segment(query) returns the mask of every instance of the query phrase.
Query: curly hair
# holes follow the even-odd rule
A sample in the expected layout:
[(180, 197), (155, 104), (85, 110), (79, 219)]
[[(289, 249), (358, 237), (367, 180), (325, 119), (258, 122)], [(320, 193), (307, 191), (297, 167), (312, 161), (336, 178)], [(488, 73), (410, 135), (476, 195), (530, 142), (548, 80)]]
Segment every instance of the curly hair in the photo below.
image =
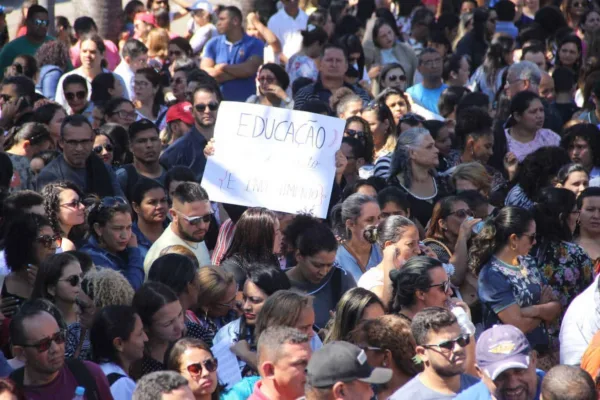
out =
[(59, 218), (60, 208), (60, 194), (66, 190), (74, 190), (82, 201), (84, 194), (78, 186), (69, 181), (58, 181), (47, 184), (42, 190), (41, 193), (44, 198), (44, 208), (53, 230), (56, 234), (63, 235), (61, 230)]
[(383, 351), (390, 351), (392, 355), (392, 359), (398, 369), (408, 376), (413, 377), (422, 371), (422, 365), (413, 362), (413, 358), (416, 354), (416, 343), (413, 337), (410, 324), (401, 317), (391, 314), (379, 317), (375, 319), (362, 321), (349, 335), (349, 341), (359, 346), (366, 346), (379, 348)]
[(40, 46), (35, 55), (39, 68), (40, 68), (46, 65), (55, 65), (64, 71), (68, 65), (69, 57), (69, 51), (66, 45), (61, 40), (55, 40), (44, 43), (42, 46)]
[(118, 271), (107, 268), (93, 268), (84, 275), (81, 285), (82, 289), (93, 301), (97, 309), (101, 309), (108, 306), (115, 305), (125, 305), (130, 306), (134, 295), (134, 291), (132, 287), (125, 277)]
[(565, 165), (571, 162), (569, 157), (567, 151), (559, 147), (550, 146), (543, 147), (526, 156), (520, 165), (515, 180), (529, 199), (535, 201), (542, 188), (551, 184), (556, 177), (560, 169)]

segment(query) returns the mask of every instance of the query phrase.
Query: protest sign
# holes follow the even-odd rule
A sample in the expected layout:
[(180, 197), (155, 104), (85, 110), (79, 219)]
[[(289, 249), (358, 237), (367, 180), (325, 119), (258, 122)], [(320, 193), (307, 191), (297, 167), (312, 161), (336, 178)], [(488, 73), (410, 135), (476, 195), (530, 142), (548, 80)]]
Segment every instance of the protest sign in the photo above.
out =
[(339, 149), (346, 121), (336, 118), (299, 111), (237, 102), (221, 102), (215, 128), (215, 154), (208, 158), (201, 185), (207, 190), (211, 201), (258, 207), (265, 207), (271, 210), (291, 213), (308, 212), (319, 218), (326, 218), (335, 172), (335, 153)]

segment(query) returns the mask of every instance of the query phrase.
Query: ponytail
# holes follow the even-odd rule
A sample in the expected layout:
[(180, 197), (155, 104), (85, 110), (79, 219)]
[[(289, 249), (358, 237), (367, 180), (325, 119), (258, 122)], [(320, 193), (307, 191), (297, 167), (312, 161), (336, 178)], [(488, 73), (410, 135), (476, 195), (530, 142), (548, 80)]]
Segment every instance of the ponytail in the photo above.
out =
[(469, 267), (474, 274), (478, 276), (482, 268), (490, 259), (497, 249), (496, 242), (496, 234), (497, 232), (494, 221), (495, 220), (491, 219), (486, 221), (480, 233), (473, 238), (470, 250), (470, 254)]

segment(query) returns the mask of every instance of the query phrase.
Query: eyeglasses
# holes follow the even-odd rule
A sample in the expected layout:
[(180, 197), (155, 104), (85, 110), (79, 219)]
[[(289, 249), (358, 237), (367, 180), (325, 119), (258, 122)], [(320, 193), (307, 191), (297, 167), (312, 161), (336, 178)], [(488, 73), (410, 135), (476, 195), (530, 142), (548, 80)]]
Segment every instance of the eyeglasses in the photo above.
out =
[(394, 82), (397, 80), (401, 82), (405, 82), (407, 80), (406, 76), (402, 75), (399, 76), (395, 75), (388, 75), (387, 78), (390, 82)]
[[(169, 57), (173, 57), (177, 58), (182, 56), (182, 51), (176, 51), (169, 51), (168, 54)], [(176, 80), (175, 83), (178, 83)]]
[(275, 81), (275, 79), (271, 77), (266, 77), (262, 76), (264, 77), (259, 77), (258, 80), (260, 83), (273, 84)]
[(99, 145), (92, 148), (93, 152), (97, 154), (101, 154), (103, 149), (104, 149), (108, 152), (113, 152), (114, 149), (112, 145), (110, 144), (106, 144), (104, 145)]
[(469, 209), (461, 209), (457, 210), (448, 214), (448, 216), (455, 215), (459, 218), (473, 217), (474, 215), (473, 211)]
[(218, 366), (218, 364), (217, 360), (213, 359), (209, 359), (204, 361), (200, 363), (194, 363), (187, 366), (187, 369), (190, 374), (195, 375), (199, 375), (202, 371), (202, 369), (206, 369), (207, 371), (211, 373), (216, 371)]
[(530, 234), (525, 233), (523, 234), (522, 235), (522, 236), (526, 236), (529, 237), (531, 243), (533, 243), (536, 239), (536, 233)]
[(195, 225), (199, 225), (201, 222), (208, 223), (210, 222), (212, 214), (212, 212), (202, 216), (189, 217), (177, 210), (172, 209), (176, 212), (176, 213), (181, 215), (189, 224), (195, 226)]
[(59, 281), (63, 281), (68, 282), (71, 286), (75, 287), (79, 285), (81, 281), (81, 277), (78, 275), (72, 275), (67, 278), (63, 279), (59, 279)]
[(124, 110), (118, 110), (120, 111), (116, 111), (112, 114), (110, 115), (118, 115), (120, 118), (125, 119), (135, 119), (137, 115), (138, 114), (134, 111), (129, 112)]
[(65, 332), (61, 330), (50, 337), (43, 339), (38, 342), (34, 344), (21, 344), (20, 347), (27, 347), (36, 348), (39, 353), (42, 353), (48, 350), (51, 346), (53, 342), (59, 345), (65, 343)]
[(440, 287), (444, 293), (445, 293), (449, 292), (450, 288), (450, 281), (449, 279), (439, 284), (437, 284), (429, 286), (429, 288)]
[(438, 344), (423, 345), (422, 347), (427, 348), (433, 348), (437, 347), (440, 351), (443, 349), (448, 351), (452, 351), (457, 343), (461, 348), (465, 348), (470, 342), (470, 336), (466, 335), (462, 335), (454, 339), (445, 341)]
[(218, 103), (210, 102), (212, 103), (204, 104), (196, 104), (194, 107), (196, 111), (201, 112), (205, 112), (206, 108), (207, 108), (207, 106), (210, 111), (214, 111), (218, 109), (219, 105)]
[(77, 99), (82, 100), (87, 96), (87, 93), (84, 91), (79, 91), (75, 92), (66, 92), (64, 93), (65, 97), (68, 101), (73, 101), (77, 96)]
[(442, 60), (440, 57), (439, 59), (424, 61), (422, 64), (426, 67), (430, 68), (437, 65), (441, 65), (442, 64)]
[(49, 20), (46, 20), (36, 19), (32, 21), (34, 22), (34, 24), (39, 27), (39, 26), (46, 27), (49, 25)]
[(406, 122), (416, 122), (421, 123), (425, 122), (425, 118), (417, 114), (408, 112), (400, 118), (399, 123)]
[(36, 238), (36, 242), (37, 241), (42, 244), (45, 248), (49, 249), (53, 249), (54, 248), (53, 244), (56, 244), (57, 247), (60, 247), (62, 243), (62, 237), (59, 235), (41, 235)]
[(58, 206), (62, 207), (75, 208), (73, 209), (79, 208), (79, 206), (83, 204), (82, 200), (80, 199), (76, 199), (68, 203), (61, 204)]
[(353, 137), (362, 138), (365, 136), (365, 132), (351, 129), (346, 129), (345, 132), (349, 137)]

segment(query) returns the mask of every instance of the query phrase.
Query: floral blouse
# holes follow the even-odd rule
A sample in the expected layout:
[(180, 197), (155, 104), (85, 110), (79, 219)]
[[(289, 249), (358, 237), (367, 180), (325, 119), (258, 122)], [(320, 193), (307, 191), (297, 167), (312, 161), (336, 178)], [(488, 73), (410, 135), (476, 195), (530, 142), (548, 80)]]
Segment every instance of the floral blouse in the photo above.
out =
[[(540, 304), (542, 288), (546, 283), (538, 269), (534, 258), (529, 256), (519, 258), (520, 266), (513, 266), (505, 263), (493, 256), (482, 268), (478, 279), (478, 294), (483, 306), (483, 318), (484, 328), (488, 329), (497, 324), (502, 324), (498, 314), (509, 307), (516, 304), (522, 308)], [(550, 349), (550, 339), (546, 326), (542, 323), (526, 335), (533, 348), (544, 354)]]
[(593, 263), (591, 259), (579, 245), (569, 242), (562, 241), (549, 243), (541, 253), (536, 249), (532, 249), (531, 255), (537, 255), (539, 269), (545, 279), (552, 288), (564, 311), (576, 296), (587, 288), (592, 283), (593, 279), (592, 273), (593, 269)]

